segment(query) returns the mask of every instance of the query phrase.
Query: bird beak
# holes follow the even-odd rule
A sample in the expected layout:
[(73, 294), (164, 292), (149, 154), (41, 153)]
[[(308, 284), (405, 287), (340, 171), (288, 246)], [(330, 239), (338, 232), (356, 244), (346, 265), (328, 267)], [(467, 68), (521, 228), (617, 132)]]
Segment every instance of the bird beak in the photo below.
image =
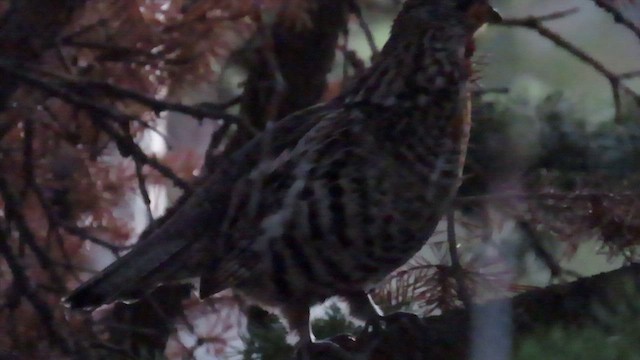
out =
[(487, 23), (498, 23), (502, 21), (501, 15), (492, 7), (485, 1), (479, 1), (472, 5), (471, 5), (467, 11), (467, 16), (470, 21), (476, 28), (476, 29)]
[(502, 21), (502, 17), (499, 12), (492, 7), (490, 6), (488, 6), (489, 10), (488, 8), (487, 22), (490, 23), (499, 23)]

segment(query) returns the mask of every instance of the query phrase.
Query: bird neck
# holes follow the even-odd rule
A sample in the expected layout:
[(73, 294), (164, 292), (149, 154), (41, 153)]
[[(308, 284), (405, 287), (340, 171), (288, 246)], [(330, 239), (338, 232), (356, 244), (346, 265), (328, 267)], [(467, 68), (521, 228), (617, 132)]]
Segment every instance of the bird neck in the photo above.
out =
[[(389, 39), (382, 50), (378, 58), (366, 72), (352, 83), (337, 100), (343, 103), (346, 108), (369, 109), (373, 116), (366, 116), (372, 120), (370, 126), (383, 128), (382, 132), (389, 130), (403, 136), (410, 134), (413, 128), (428, 127), (429, 131), (436, 130), (447, 132), (452, 125), (456, 126), (454, 119), (464, 110), (467, 93), (467, 83), (471, 74), (471, 56), (474, 50), (472, 37), (464, 31), (438, 24), (427, 28), (400, 26), (396, 24)], [(400, 124), (408, 132), (404, 134), (398, 133)]]
[(459, 97), (471, 74), (470, 58), (473, 50), (473, 39), (461, 31), (448, 30), (443, 26), (433, 26), (427, 29), (413, 28), (400, 28), (395, 24), (391, 37), (385, 45), (378, 58), (364, 74), (353, 82), (351, 87), (347, 88), (339, 98), (346, 105), (371, 105), (380, 109), (389, 108), (430, 108), (453, 102)]
[(401, 32), (394, 32), (382, 51), (377, 61), (338, 98), (346, 109), (352, 109), (354, 117), (363, 119), (362, 126), (377, 139), (379, 144), (387, 151), (405, 159), (410, 163), (417, 161), (425, 163), (425, 168), (432, 169), (431, 157), (449, 153), (452, 157), (446, 161), (457, 166), (464, 160), (470, 127), (470, 113), (467, 83), (471, 74), (470, 59), (474, 49), (472, 37), (464, 33), (435, 26), (426, 30), (405, 29)]

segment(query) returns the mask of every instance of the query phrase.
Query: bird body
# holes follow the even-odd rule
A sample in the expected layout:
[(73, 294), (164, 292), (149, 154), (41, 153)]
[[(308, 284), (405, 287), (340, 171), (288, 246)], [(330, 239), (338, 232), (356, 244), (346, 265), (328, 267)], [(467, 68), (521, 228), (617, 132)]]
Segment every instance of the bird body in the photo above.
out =
[(199, 276), (201, 298), (230, 287), (263, 306), (278, 310), (306, 342), (313, 338), (307, 327), (309, 307), (333, 296), (343, 296), (351, 305), (353, 315), (363, 318), (380, 313), (365, 292), (413, 256), (433, 232), (459, 185), (470, 128), (468, 84), (470, 76), (470, 45), (475, 30), (496, 15), (485, 0), (408, 0), (396, 20), (389, 40), (372, 66), (332, 101), (296, 113), (272, 125), (199, 183), (198, 187), (169, 217), (154, 225), (134, 249), (71, 294), (66, 301), (73, 307), (93, 307), (120, 299), (139, 296), (161, 283)]

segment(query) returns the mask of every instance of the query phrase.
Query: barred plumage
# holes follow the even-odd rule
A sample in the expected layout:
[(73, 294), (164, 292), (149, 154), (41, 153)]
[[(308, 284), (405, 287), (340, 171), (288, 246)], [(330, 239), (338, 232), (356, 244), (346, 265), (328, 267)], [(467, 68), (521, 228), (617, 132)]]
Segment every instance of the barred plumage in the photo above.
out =
[(196, 276), (201, 278), (200, 295), (206, 296), (230, 287), (263, 305), (280, 311), (305, 343), (313, 338), (308, 329), (308, 308), (334, 295), (344, 296), (352, 306), (352, 313), (361, 318), (380, 314), (366, 294), (367, 290), (415, 254), (431, 234), (458, 187), (469, 133), (469, 117), (467, 83), (471, 74), (470, 60), (473, 34), (483, 23), (500, 18), (485, 0), (408, 0), (394, 23), (390, 38), (376, 62), (336, 99), (289, 116), (267, 130), (234, 155), (219, 171), (208, 176), (184, 204), (167, 220), (159, 224), (129, 253), (71, 294), (66, 301), (73, 307), (91, 307), (140, 294), (163, 282)]

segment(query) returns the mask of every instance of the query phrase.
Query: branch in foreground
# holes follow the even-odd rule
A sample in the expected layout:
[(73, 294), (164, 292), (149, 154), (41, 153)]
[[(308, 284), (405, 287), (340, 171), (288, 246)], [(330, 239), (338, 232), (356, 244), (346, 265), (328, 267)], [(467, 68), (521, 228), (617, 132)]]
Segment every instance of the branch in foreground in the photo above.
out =
[(32, 73), (40, 75), (43, 77), (50, 77), (54, 80), (59, 82), (60, 86), (78, 95), (99, 92), (107, 96), (122, 100), (126, 100), (136, 102), (149, 108), (155, 113), (166, 111), (172, 111), (182, 113), (190, 116), (196, 119), (201, 120), (206, 118), (218, 120), (223, 120), (234, 123), (239, 123), (241, 119), (236, 116), (226, 112), (225, 110), (239, 103), (240, 99), (236, 97), (227, 102), (218, 104), (214, 103), (200, 103), (191, 105), (187, 105), (182, 103), (156, 99), (139, 92), (112, 84), (108, 82), (91, 80), (78, 79), (32, 67), (26, 66), (25, 69)]
[(52, 309), (40, 295), (35, 290), (29, 277), (19, 259), (13, 251), (9, 243), (9, 239), (5, 237), (6, 231), (4, 231), (5, 226), (2, 224), (2, 231), (0, 231), (0, 254), (8, 266), (13, 278), (12, 285), (21, 297), (24, 297), (33, 308), (37, 314), (43, 327), (48, 335), (50, 342), (60, 348), (63, 352), (68, 354), (72, 352), (72, 346), (68, 341), (58, 330), (55, 325), (55, 319)]
[[(475, 306), (471, 313), (465, 309), (454, 310), (439, 316), (420, 318), (403, 314), (393, 314), (384, 319), (385, 330), (369, 326), (353, 341), (340, 341), (341, 345), (353, 353), (366, 353), (365, 357), (359, 359), (394, 360), (417, 359), (446, 360), (469, 359), (473, 338), (479, 334), (472, 334), (475, 318), (487, 319), (481, 314), (497, 314), (512, 306), (513, 323), (505, 325), (514, 330), (516, 341), (536, 331), (552, 326), (578, 327), (598, 323), (602, 320), (601, 313), (597, 308), (604, 308), (614, 312), (616, 304), (625, 301), (624, 297), (629, 295), (629, 285), (633, 285), (634, 291), (640, 291), (640, 264), (634, 264), (617, 270), (582, 279), (569, 283), (551, 286), (523, 293), (511, 299), (502, 299)], [(504, 341), (495, 334), (480, 334), (483, 341), (497, 342)]]
[(20, 81), (77, 107), (89, 111), (92, 115), (91, 120), (95, 126), (103, 131), (114, 141), (123, 157), (130, 157), (135, 161), (149, 166), (164, 176), (172, 181), (175, 186), (186, 192), (191, 192), (191, 187), (187, 182), (175, 174), (171, 169), (160, 162), (156, 159), (148, 156), (135, 142), (130, 135), (118, 130), (118, 128), (112, 125), (107, 119), (112, 119), (121, 124), (127, 124), (128, 122), (137, 120), (137, 118), (120, 112), (116, 109), (93, 102), (72, 92), (40, 79), (27, 72), (22, 71), (11, 64), (0, 61), (0, 70), (5, 73), (10, 74)]

